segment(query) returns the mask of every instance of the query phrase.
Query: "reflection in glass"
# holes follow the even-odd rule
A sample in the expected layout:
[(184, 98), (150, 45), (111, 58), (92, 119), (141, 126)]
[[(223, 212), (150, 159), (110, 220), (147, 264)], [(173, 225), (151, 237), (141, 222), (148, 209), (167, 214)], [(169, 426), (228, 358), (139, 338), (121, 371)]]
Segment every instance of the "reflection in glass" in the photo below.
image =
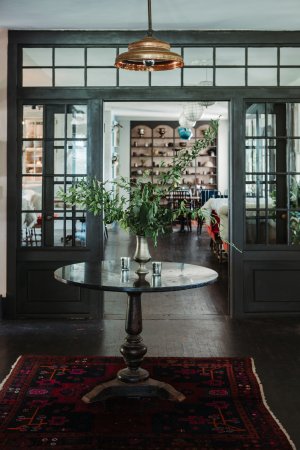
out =
[(83, 66), (84, 64), (84, 48), (73, 48), (67, 47), (69, 48), (55, 48), (55, 66)]
[(117, 70), (112, 68), (113, 69), (107, 68), (90, 68), (92, 69), (87, 69), (87, 86), (116, 86), (117, 80), (116, 76), (117, 74)]
[(266, 222), (265, 217), (261, 217), (257, 215), (255, 211), (246, 211), (246, 242), (249, 244), (266, 244)]
[(277, 86), (277, 69), (275, 68), (269, 68), (263, 67), (265, 68), (249, 68), (248, 71), (248, 86)]
[(274, 139), (268, 139), (267, 142), (268, 147), (267, 150), (267, 172), (276, 172), (276, 140)]
[(54, 246), (72, 247), (77, 246), (86, 246), (86, 223), (84, 215), (79, 219), (75, 219), (65, 220), (64, 221), (61, 214), (56, 214), (54, 222)]
[(21, 222), (22, 234), (21, 238), (22, 242), (22, 246), (26, 246), (41, 245), (41, 226), (42, 194), (42, 177), (22, 177), (22, 203)]
[(22, 49), (23, 55), (23, 66), (52, 66), (52, 48), (40, 48), (37, 47), (33, 48), (24, 48)]
[(55, 113), (54, 116), (54, 138), (57, 139), (64, 139), (65, 137), (65, 114), (63, 113)]
[(260, 209), (266, 207), (266, 203), (265, 194), (266, 190), (265, 177), (264, 175), (252, 175), (253, 182), (246, 182), (246, 198), (245, 200), (246, 204), (246, 208), (255, 208)]
[(299, 86), (300, 84), (300, 68), (281, 68), (280, 71), (280, 86)]
[(291, 245), (299, 245), (300, 243), (300, 211), (290, 212), (289, 227), (289, 233), (290, 241)]
[(202, 47), (196, 48), (190, 47), (192, 48), (184, 48), (184, 55), (185, 65), (197, 65), (204, 66), (202, 65), (212, 66), (213, 64), (213, 48), (209, 47)]
[(245, 65), (245, 48), (239, 48), (226, 47), (222, 48), (216, 48), (216, 65)]
[(72, 175), (81, 174), (86, 174), (87, 168), (87, 154), (86, 141), (76, 141), (72, 142), (72, 143), (68, 141), (67, 146), (67, 174), (74, 174)]
[(69, 86), (67, 87), (76, 86), (84, 86), (84, 69), (71, 68), (69, 69), (66, 68), (62, 69), (55, 69), (55, 86)]
[(300, 209), (300, 174), (296, 175), (294, 175), (289, 177), (289, 194), (290, 208), (293, 209)]
[(282, 47), (280, 50), (280, 64), (283, 65), (300, 65), (300, 48), (298, 47)]
[(65, 205), (65, 203), (61, 200), (58, 198), (58, 194), (60, 191), (64, 191), (64, 184), (55, 183), (54, 186), (54, 197), (53, 208), (56, 210), (63, 210)]
[(22, 136), (26, 139), (39, 139), (43, 138), (43, 105), (23, 105), (23, 119), (22, 123), (23, 127), (23, 131)]
[(22, 174), (30, 174), (34, 175), (41, 174), (43, 169), (43, 154), (42, 141), (23, 141), (22, 162)]
[(248, 50), (248, 65), (251, 66), (251, 65), (256, 66), (262, 66), (277, 65), (277, 48), (275, 47), (264, 47), (266, 48), (260, 47), (249, 47)]
[(54, 149), (54, 174), (64, 174), (64, 142), (62, 141), (56, 141), (54, 144), (53, 151)]
[(256, 104), (249, 104), (246, 113), (246, 136), (265, 136), (265, 103), (258, 103)]
[(248, 139), (246, 142), (246, 155), (245, 164), (246, 162), (245, 171), (248, 172), (265, 172), (265, 139)]
[(200, 85), (201, 82), (206, 81), (211, 83), (212, 86), (213, 78), (213, 69), (207, 68), (185, 68), (183, 74), (184, 72), (184, 84), (185, 86), (192, 85)]
[(288, 139), (287, 142), (287, 146), (289, 158), (289, 171), (291, 172), (295, 172), (300, 173), (300, 139)]
[(300, 137), (300, 104), (298, 103), (287, 103), (286, 106), (286, 124), (287, 136), (292, 137)]
[(52, 86), (52, 69), (42, 68), (38, 68), (40, 69), (23, 69), (22, 74), (22, 86), (25, 87), (35, 87)]
[(116, 57), (116, 48), (87, 48), (87, 65), (90, 66), (114, 66), (114, 62)]
[(216, 70), (216, 85), (219, 86), (245, 86), (245, 69), (243, 68), (219, 68), (217, 69)]
[(70, 138), (83, 139), (87, 137), (87, 105), (72, 105), (68, 106), (67, 113), (67, 137)]
[[(181, 84), (181, 71), (179, 70), (175, 70), (171, 71), (162, 71), (152, 72), (151, 75), (151, 85), (154, 86), (180, 86)], [(184, 74), (186, 70), (185, 68), (184, 72)]]
[(124, 70), (120, 70), (119, 73), (119, 85), (122, 86), (148, 86), (149, 84), (149, 76), (148, 72), (139, 72)]

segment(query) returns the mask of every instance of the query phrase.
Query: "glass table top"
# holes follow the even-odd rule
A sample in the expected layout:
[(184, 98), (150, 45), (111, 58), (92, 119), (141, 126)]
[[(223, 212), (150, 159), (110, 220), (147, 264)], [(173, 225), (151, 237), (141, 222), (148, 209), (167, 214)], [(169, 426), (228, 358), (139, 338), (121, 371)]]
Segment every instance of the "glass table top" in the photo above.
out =
[(126, 271), (121, 271), (120, 260), (110, 260), (106, 261), (77, 263), (59, 268), (54, 272), (54, 277), (59, 281), (69, 284), (106, 291), (135, 292), (175, 291), (200, 287), (215, 282), (218, 277), (217, 271), (201, 266), (177, 262), (166, 262), (162, 261), (162, 267), (161, 276), (152, 276), (151, 263), (149, 263), (149, 273), (143, 278), (139, 278), (135, 272), (139, 266), (135, 261), (131, 261), (130, 270)]

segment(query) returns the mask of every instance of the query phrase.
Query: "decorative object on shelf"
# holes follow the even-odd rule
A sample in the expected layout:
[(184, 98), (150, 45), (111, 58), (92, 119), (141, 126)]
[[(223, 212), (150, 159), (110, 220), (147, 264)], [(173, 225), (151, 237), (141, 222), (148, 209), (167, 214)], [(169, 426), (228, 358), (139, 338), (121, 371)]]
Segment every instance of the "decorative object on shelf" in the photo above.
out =
[(140, 137), (143, 137), (145, 133), (145, 132), (144, 128), (139, 128), (138, 131)]
[[(189, 140), (193, 135), (192, 130), (188, 128), (180, 127), (179, 126), (178, 131), (179, 137), (182, 139)], [(180, 143), (181, 147), (182, 146), (181, 144), (183, 143)]]
[(200, 105), (199, 102), (188, 102), (190, 103), (185, 103), (183, 107), (183, 114), (186, 119), (193, 122), (199, 121), (203, 114), (203, 106)]
[(160, 133), (161, 138), (164, 138), (164, 136), (166, 132), (165, 128), (161, 127), (158, 129), (159, 135)]
[(193, 128), (195, 126), (196, 122), (197, 121), (191, 121), (186, 118), (183, 113), (182, 113), (179, 118), (179, 124), (181, 127), (188, 128)]
[(183, 67), (184, 63), (182, 57), (178, 54), (170, 51), (171, 46), (166, 42), (153, 38), (152, 21), (151, 0), (148, 0), (148, 29), (147, 36), (140, 40), (132, 43), (128, 45), (128, 51), (118, 55), (115, 62), (115, 67), (128, 70), (139, 71), (159, 71), (170, 70)]
[[(117, 180), (107, 180), (103, 182), (96, 179), (82, 179), (77, 181), (64, 193), (62, 189), (58, 192), (58, 197), (68, 204), (86, 209), (96, 216), (102, 216), (105, 224), (118, 222), (120, 227), (138, 236), (136, 257), (140, 259), (140, 254), (146, 254), (145, 244), (144, 240), (149, 237), (157, 244), (158, 234), (165, 234), (172, 231), (172, 222), (180, 216), (190, 214), (194, 217), (206, 217), (206, 212), (200, 209), (196, 209), (191, 212), (188, 206), (182, 201), (176, 209), (167, 208), (161, 201), (168, 198), (177, 187), (181, 180), (183, 174), (192, 161), (194, 161), (202, 150), (214, 144), (217, 136), (218, 126), (218, 121), (212, 120), (203, 137), (195, 142), (188, 152), (183, 148), (173, 160), (173, 165), (160, 173), (157, 182), (149, 182), (149, 171), (144, 170), (144, 177), (133, 179), (121, 177)], [(118, 191), (128, 193), (126, 197)]]

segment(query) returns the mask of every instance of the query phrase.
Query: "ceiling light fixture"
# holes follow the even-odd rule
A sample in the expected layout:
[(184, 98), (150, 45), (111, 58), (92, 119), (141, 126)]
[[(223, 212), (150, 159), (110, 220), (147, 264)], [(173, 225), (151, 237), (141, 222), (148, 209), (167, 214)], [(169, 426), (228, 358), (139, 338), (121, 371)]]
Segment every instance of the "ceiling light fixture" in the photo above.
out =
[(159, 71), (170, 70), (183, 67), (184, 63), (182, 57), (176, 53), (170, 51), (170, 44), (166, 42), (153, 38), (151, 4), (151, 0), (148, 0), (148, 31), (147, 36), (140, 40), (132, 43), (128, 45), (128, 51), (117, 56), (115, 63), (115, 67), (128, 70), (139, 71)]

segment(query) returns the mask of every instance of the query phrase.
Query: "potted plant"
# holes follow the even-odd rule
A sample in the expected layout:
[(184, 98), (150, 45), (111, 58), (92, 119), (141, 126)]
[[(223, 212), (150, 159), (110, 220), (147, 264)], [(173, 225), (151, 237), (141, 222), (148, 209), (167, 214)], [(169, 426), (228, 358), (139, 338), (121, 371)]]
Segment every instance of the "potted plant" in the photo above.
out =
[[(160, 172), (155, 184), (146, 180), (150, 172), (144, 171), (144, 176), (136, 180), (123, 177), (114, 181), (109, 180), (101, 181), (94, 179), (83, 179), (78, 181), (65, 192), (60, 192), (59, 197), (68, 204), (83, 207), (96, 216), (102, 215), (105, 224), (118, 222), (120, 227), (136, 235), (137, 244), (134, 258), (140, 265), (137, 274), (149, 273), (144, 264), (151, 259), (148, 247), (147, 238), (151, 238), (156, 246), (158, 235), (169, 233), (172, 229), (172, 223), (180, 216), (191, 214), (193, 219), (197, 217), (205, 219), (207, 213), (200, 208), (191, 212), (184, 201), (180, 202), (176, 210), (168, 208), (166, 202), (171, 193), (178, 188), (182, 174), (184, 174), (186, 169), (202, 150), (214, 144), (218, 129), (218, 120), (212, 120), (208, 129), (204, 131), (203, 137), (195, 142), (191, 149), (182, 148), (174, 158), (172, 167)], [(127, 197), (118, 192), (127, 192)]]

